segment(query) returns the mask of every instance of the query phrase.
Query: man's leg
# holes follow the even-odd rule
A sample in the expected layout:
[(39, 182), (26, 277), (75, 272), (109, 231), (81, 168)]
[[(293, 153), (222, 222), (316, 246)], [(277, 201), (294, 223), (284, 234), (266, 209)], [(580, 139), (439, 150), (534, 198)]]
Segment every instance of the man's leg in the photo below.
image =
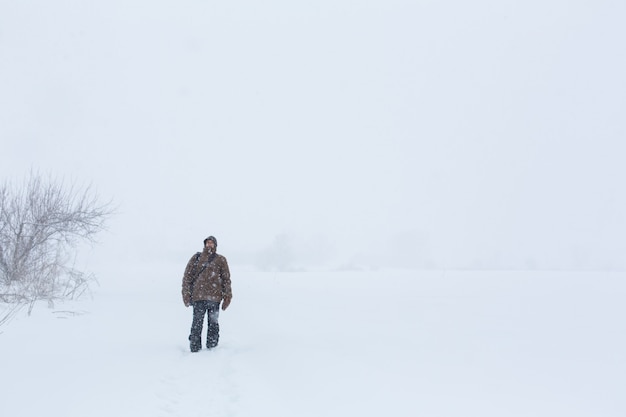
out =
[(190, 349), (193, 353), (199, 351), (202, 347), (201, 337), (202, 333), (203, 323), (205, 313), (207, 309), (207, 301), (203, 301), (199, 301), (193, 302), (193, 317), (190, 335), (189, 337), (190, 345)]
[(218, 321), (219, 315), (219, 308), (220, 302), (215, 302), (209, 301), (207, 306), (208, 310), (208, 323), (207, 344), (207, 348), (213, 348), (218, 345), (219, 337), (219, 325)]

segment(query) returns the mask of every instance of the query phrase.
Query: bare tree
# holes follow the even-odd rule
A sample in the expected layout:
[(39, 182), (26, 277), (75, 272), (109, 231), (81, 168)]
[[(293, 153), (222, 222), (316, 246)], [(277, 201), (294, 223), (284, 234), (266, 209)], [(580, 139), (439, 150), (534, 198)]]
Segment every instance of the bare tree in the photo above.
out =
[(72, 257), (71, 249), (75, 248), (79, 242), (86, 240), (92, 242), (96, 234), (104, 229), (105, 222), (113, 212), (110, 203), (101, 204), (91, 187), (78, 188), (73, 185), (67, 186), (61, 181), (56, 181), (50, 178), (46, 180), (39, 174), (32, 173), (22, 186), (15, 186), (8, 182), (0, 187), (0, 302), (12, 304), (32, 304), (38, 300), (48, 300), (50, 304), (59, 299), (73, 298), (83, 293), (88, 287), (94, 277), (68, 266)]

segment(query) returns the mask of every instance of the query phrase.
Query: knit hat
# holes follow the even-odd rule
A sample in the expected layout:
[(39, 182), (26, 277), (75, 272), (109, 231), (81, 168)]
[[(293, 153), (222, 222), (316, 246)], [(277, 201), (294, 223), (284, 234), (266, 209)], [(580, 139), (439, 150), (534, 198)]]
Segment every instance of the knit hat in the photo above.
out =
[(204, 245), (206, 245), (206, 242), (210, 240), (213, 241), (214, 244), (217, 249), (217, 241), (215, 237), (213, 236), (208, 236), (203, 242)]

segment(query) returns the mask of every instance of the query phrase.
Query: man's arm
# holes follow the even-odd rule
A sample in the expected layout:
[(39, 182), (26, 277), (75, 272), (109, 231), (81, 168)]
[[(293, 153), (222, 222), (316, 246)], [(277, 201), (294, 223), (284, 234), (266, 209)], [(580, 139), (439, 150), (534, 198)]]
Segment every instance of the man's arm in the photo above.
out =
[(222, 292), (222, 300), (223, 298), (222, 306), (222, 310), (226, 310), (228, 307), (232, 299), (232, 289), (231, 284), (230, 273), (227, 261), (225, 257), (222, 257), (223, 262), (222, 263), (221, 270)]
[(194, 255), (189, 261), (185, 269), (182, 281), (182, 294), (183, 302), (187, 308), (191, 305), (192, 299), (191, 287), (192, 281), (192, 277), (195, 259), (196, 255)]

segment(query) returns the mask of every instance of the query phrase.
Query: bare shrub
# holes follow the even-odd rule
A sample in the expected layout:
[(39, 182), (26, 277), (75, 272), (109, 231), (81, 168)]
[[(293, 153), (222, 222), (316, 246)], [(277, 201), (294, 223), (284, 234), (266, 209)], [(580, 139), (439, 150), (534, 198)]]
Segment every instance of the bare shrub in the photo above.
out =
[(104, 229), (105, 222), (112, 213), (110, 203), (101, 204), (91, 187), (78, 188), (73, 185), (66, 186), (63, 182), (52, 179), (45, 179), (39, 174), (31, 173), (28, 179), (20, 186), (16, 186), (7, 181), (0, 188), (0, 302), (12, 304), (32, 304), (38, 300), (48, 300), (49, 304), (59, 299), (75, 298), (85, 292), (94, 276), (67, 266), (72, 258), (71, 250), (76, 248), (78, 243), (86, 240), (92, 242), (96, 234)]

